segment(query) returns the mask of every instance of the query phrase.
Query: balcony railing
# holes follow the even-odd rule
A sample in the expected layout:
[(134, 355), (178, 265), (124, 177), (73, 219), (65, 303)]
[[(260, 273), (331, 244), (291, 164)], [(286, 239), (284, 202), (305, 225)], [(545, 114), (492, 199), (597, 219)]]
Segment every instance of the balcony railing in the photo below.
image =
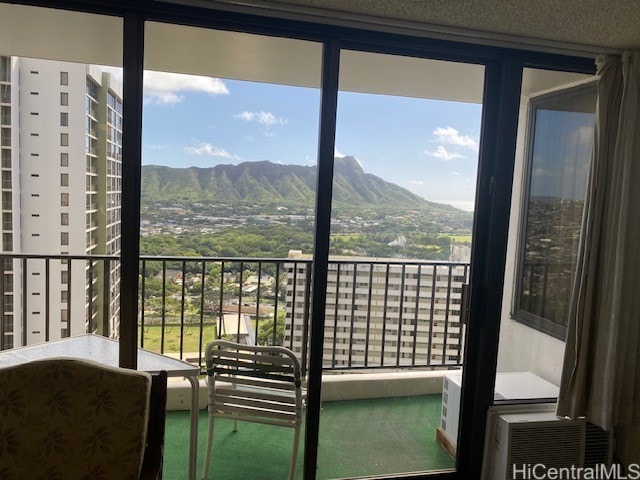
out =
[[(308, 258), (273, 259), (267, 258), (170, 257), (141, 256), (140, 263), (139, 304), (139, 346), (203, 365), (202, 353), (206, 344), (215, 338), (226, 338), (240, 342), (283, 345), (293, 350), (307, 368), (309, 346), (312, 260)], [(329, 263), (323, 361), (325, 370), (454, 368), (461, 366), (464, 329), (460, 317), (462, 284), (467, 281), (469, 264), (394, 260), (380, 261), (365, 259), (332, 259)], [(22, 338), (13, 340), (15, 345), (45, 341), (61, 336), (52, 330), (61, 324), (60, 310), (67, 310), (70, 320), (62, 326), (65, 335), (93, 332), (116, 337), (119, 320), (111, 299), (119, 292), (109, 273), (120, 260), (117, 256), (22, 255), (2, 253), (4, 272), (12, 269), (16, 278), (13, 294), (16, 300), (10, 311), (2, 310), (0, 314), (12, 314), (21, 327), (13, 326), (12, 332), (20, 331)], [(7, 329), (0, 331), (0, 347), (5, 348), (11, 343), (4, 340)], [(60, 302), (60, 290), (67, 291), (64, 302)], [(7, 285), (1, 285), (0, 295), (4, 295)], [(27, 291), (38, 295), (20, 295)]]

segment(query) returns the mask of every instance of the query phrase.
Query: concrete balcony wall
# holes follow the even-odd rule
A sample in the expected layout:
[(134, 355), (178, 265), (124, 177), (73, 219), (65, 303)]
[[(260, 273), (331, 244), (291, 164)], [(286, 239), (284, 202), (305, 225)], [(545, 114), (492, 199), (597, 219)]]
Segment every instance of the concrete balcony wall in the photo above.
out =
[[(327, 374), (323, 375), (322, 392), (322, 401), (341, 401), (380, 398), (387, 398), (434, 394), (442, 394), (442, 374), (455, 371), (447, 370), (439, 371), (422, 371), (388, 372), (337, 374)], [(191, 387), (188, 381), (181, 379), (168, 379), (167, 410), (189, 410), (191, 398)], [(200, 380), (199, 403), (201, 409), (207, 408), (208, 390), (204, 380)]]

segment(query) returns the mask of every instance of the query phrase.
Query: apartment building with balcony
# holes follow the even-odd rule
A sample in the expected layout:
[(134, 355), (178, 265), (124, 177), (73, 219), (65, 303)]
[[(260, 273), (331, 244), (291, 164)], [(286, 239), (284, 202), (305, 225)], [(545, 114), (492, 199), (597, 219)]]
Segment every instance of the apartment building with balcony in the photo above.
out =
[[(97, 67), (84, 64), (18, 57), (1, 56), (2, 98), (2, 251), (34, 255), (113, 255), (120, 251), (121, 159), (122, 137), (122, 94), (120, 84), (108, 73)], [(3, 294), (3, 347), (30, 344), (89, 331), (111, 334), (116, 331), (119, 317), (119, 266), (114, 262), (71, 262), (65, 259), (23, 261), (5, 260)], [(84, 277), (84, 282), (70, 281)]]
[[(386, 368), (409, 367), (448, 368), (461, 366), (464, 331), (461, 318), (462, 286), (467, 281), (468, 264), (444, 263), (358, 257), (331, 256), (328, 268), (323, 364), (327, 369), (356, 368)], [(285, 330), (284, 345), (291, 345), (295, 352), (302, 356), (305, 333), (308, 329), (309, 279), (308, 271), (310, 264), (297, 262), (284, 264), (287, 276)], [(297, 260), (312, 258), (299, 251), (289, 251), (289, 258)]]

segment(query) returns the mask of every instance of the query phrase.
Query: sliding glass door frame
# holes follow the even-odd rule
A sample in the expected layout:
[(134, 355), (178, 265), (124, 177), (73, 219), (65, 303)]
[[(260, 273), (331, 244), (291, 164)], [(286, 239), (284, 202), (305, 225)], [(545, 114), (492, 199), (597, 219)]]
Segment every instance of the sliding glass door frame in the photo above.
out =
[(313, 293), (308, 403), (304, 460), (304, 478), (310, 480), (316, 476), (322, 372), (322, 349), (326, 292), (339, 66), (341, 49), (347, 49), (484, 65), (485, 71), (482, 122), (472, 248), (468, 313), (459, 441), (456, 472), (442, 474), (387, 476), (383, 478), (479, 478), (482, 462), (487, 407), (493, 404), (493, 392), (496, 370), (510, 204), (511, 198), (522, 71), (526, 67), (594, 74), (593, 58), (544, 53), (428, 38), (428, 33), (413, 36), (256, 15), (254, 11), (225, 11), (150, 1), (130, 2), (110, 2), (102, 0), (14, 1), (14, 3), (118, 16), (124, 18), (123, 57), (124, 72), (122, 250), (120, 366), (136, 369), (140, 220), (142, 111), (143, 97), (144, 22), (151, 21), (284, 37), (321, 42), (324, 46), (322, 71), (321, 102), (313, 273)]

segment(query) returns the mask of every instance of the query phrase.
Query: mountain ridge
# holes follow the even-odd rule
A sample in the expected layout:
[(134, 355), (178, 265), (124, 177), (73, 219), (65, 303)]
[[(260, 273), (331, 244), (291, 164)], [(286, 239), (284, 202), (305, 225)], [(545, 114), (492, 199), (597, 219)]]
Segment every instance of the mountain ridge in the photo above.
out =
[[(142, 203), (173, 203), (177, 204), (197, 202), (206, 203), (273, 206), (299, 208), (313, 208), (315, 202), (316, 166), (284, 165), (264, 160), (237, 164), (221, 164), (210, 167), (186, 167), (180, 168), (145, 164), (142, 168)], [(382, 207), (395, 210), (423, 210), (446, 213), (458, 213), (462, 211), (452, 206), (430, 202), (402, 187), (365, 172), (354, 157), (349, 156), (334, 159), (333, 208), (338, 211), (364, 207)]]

